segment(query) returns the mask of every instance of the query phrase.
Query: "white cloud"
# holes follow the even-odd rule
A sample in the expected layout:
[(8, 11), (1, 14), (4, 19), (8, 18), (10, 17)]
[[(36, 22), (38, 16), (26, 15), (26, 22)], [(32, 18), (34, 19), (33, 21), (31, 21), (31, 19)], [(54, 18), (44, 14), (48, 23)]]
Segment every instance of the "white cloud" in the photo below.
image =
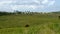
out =
[(54, 4), (56, 2), (54, 1), (49, 1), (51, 2), (47, 5), (49, 6)]
[(48, 2), (48, 0), (43, 0), (42, 3), (43, 4), (49, 3)]
[(43, 6), (44, 4), (46, 8), (52, 6), (50, 5), (54, 5), (55, 1), (56, 0), (45, 0), (41, 2)]
[(44, 8), (44, 6), (43, 5), (39, 6), (35, 5), (14, 5), (16, 6), (11, 6), (13, 10), (23, 9), (21, 10), (25, 9), (23, 10), (30, 10), (28, 9), (34, 10), (38, 8)]
[(3, 5), (12, 3), (12, 1), (2, 1), (1, 3), (0, 1), (0, 5)]
[(33, 0), (34, 2), (40, 4), (40, 1), (36, 0)]
[(6, 0), (8, 1), (0, 1), (0, 9), (5, 9), (10, 8), (9, 11), (10, 9), (15, 10), (23, 10), (21, 11), (26, 10), (32, 10), (43, 9), (54, 4), (55, 2), (55, 0), (50, 0), (52, 1), (48, 0), (13, 0), (15, 1), (11, 0)]
[(29, 5), (14, 5), (16, 6), (12, 6), (13, 11), (15, 8), (15, 10), (18, 9), (35, 9), (36, 7), (37, 6)]

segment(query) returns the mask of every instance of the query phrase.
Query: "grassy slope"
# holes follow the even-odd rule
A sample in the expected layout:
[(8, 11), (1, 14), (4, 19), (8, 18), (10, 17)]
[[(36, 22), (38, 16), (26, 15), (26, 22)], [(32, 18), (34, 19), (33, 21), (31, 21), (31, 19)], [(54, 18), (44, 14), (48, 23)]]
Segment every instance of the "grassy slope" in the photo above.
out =
[[(20, 15), (14, 16), (16, 15), (11, 15), (9, 16), (0, 16), (0, 26), (1, 30), (0, 28), (0, 34), (60, 34), (60, 20), (55, 16), (49, 15), (51, 16), (43, 15)], [(23, 27), (27, 24), (31, 25), (29, 26), (31, 27), (25, 28), (27, 27)]]

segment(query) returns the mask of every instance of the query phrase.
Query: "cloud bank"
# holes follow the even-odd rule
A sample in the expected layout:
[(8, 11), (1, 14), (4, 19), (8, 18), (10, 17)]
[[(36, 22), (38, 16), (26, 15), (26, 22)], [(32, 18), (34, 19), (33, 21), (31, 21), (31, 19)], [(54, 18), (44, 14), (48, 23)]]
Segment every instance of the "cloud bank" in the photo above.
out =
[[(46, 9), (44, 8), (51, 7), (53, 4), (54, 6), (55, 0), (0, 0), (0, 10), (8, 10), (6, 11), (13, 10), (22, 10), (20, 11), (27, 10), (31, 10), (31, 11), (39, 9)], [(39, 11), (40, 11), (41, 10), (39, 10)]]

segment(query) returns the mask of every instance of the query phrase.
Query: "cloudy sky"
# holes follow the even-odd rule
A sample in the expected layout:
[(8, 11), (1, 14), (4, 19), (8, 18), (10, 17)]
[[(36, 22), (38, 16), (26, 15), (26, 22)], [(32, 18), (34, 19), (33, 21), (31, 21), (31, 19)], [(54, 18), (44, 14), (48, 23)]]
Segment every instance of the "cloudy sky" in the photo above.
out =
[(44, 12), (55, 11), (59, 11), (60, 9), (60, 3), (59, 5), (60, 1), (60, 0), (0, 0), (0, 11), (12, 11), (16, 10), (23, 11), (31, 11)]

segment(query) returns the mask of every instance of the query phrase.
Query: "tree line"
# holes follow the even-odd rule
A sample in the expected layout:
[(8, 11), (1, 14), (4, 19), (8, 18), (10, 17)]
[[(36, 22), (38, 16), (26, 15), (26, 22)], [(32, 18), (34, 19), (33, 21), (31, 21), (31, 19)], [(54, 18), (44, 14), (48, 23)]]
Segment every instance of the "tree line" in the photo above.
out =
[[(0, 16), (7, 15), (17, 15), (21, 14), (28, 15), (40, 14), (47, 14), (49, 13), (38, 12), (34, 12), (26, 11), (24, 12), (16, 10), (17, 11), (12, 12), (0, 11)], [(54, 14), (55, 14), (59, 13), (60, 15), (60, 11), (55, 11), (57, 12), (50, 12)]]
[(8, 12), (4, 11), (0, 11), (0, 16), (7, 15), (20, 15), (18, 14), (28, 15), (39, 14), (41, 13), (38, 12), (34, 12), (26, 11), (24, 12), (20, 11)]

